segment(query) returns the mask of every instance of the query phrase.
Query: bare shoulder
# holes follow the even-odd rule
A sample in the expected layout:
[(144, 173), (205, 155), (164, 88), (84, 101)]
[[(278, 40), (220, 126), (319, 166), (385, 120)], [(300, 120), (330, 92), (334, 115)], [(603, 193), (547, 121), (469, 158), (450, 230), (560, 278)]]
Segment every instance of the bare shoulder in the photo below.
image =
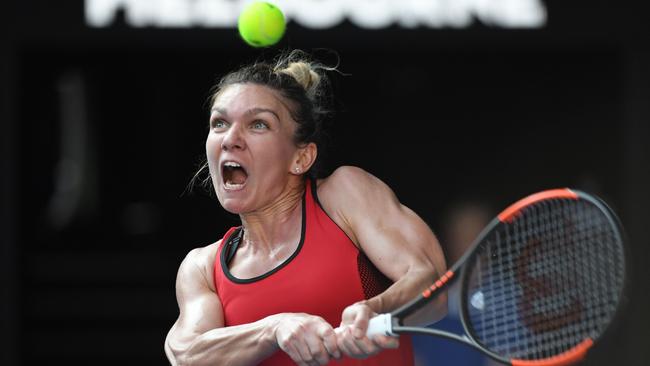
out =
[(360, 247), (360, 238), (356, 229), (383, 212), (389, 211), (394, 207), (398, 206), (397, 200), (392, 190), (382, 181), (370, 173), (360, 168), (352, 166), (343, 166), (338, 168), (329, 176), (319, 181), (318, 190), (319, 201), (326, 212), (357, 246)]
[(377, 179), (371, 174), (365, 170), (359, 167), (353, 166), (340, 166), (328, 177), (324, 179), (328, 181), (343, 182), (353, 183), (361, 181), (368, 180)]
[(352, 166), (341, 166), (334, 171), (330, 176), (321, 180), (318, 189), (319, 198), (324, 205), (352, 204), (357, 205), (364, 202), (372, 202), (373, 198), (377, 199), (381, 198), (394, 197), (392, 190), (382, 181), (375, 176), (361, 168)]
[(209, 286), (211, 290), (215, 290), (214, 280), (212, 274), (213, 269), (218, 248), (221, 244), (221, 240), (220, 240), (212, 244), (206, 246), (193, 249), (188, 253), (183, 261), (179, 270), (179, 276), (184, 275), (191, 277), (200, 277)]

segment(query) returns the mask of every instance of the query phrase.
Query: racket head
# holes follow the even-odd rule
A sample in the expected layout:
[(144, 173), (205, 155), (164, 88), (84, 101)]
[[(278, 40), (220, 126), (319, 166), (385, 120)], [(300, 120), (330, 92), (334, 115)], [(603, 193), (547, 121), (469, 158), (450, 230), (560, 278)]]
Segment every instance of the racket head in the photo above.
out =
[(462, 261), (461, 290), (461, 320), (469, 338), (488, 355), (503, 362), (518, 365), (563, 365), (573, 363), (581, 359), (596, 340), (601, 339), (611, 322), (618, 316), (626, 282), (626, 253), (622, 228), (618, 219), (611, 209), (601, 200), (583, 192), (566, 189), (559, 189), (541, 192), (522, 199), (499, 214), (480, 234)]

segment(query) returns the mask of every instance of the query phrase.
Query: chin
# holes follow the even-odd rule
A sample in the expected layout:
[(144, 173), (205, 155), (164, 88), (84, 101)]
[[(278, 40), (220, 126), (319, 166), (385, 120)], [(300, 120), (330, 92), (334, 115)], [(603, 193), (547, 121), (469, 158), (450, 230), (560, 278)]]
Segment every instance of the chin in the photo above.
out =
[(239, 200), (235, 199), (221, 199), (220, 197), (219, 201), (222, 207), (227, 211), (233, 214), (239, 214), (243, 212), (244, 212), (244, 207), (243, 203)]

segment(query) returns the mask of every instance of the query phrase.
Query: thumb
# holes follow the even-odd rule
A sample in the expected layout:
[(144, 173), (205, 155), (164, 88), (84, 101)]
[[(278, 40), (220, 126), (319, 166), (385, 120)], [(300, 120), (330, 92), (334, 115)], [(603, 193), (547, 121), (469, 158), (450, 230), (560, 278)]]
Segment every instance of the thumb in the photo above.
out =
[(363, 338), (366, 334), (371, 314), (369, 307), (365, 306), (359, 306), (358, 310), (355, 316), (353, 324), (354, 331), (353, 332), (354, 337), (358, 339)]

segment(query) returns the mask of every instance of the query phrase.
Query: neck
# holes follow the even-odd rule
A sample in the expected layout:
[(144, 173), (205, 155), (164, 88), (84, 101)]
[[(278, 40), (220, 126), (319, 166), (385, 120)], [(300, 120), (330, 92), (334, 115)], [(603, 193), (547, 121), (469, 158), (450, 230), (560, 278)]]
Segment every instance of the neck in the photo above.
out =
[(260, 210), (240, 215), (244, 231), (244, 239), (242, 243), (242, 247), (250, 246), (250, 249), (256, 251), (275, 252), (278, 247), (283, 247), (291, 243), (297, 243), (300, 237), (302, 222), (302, 198), (305, 187), (301, 180), (300, 185), (291, 186), (281, 194), (279, 198), (270, 205)]

